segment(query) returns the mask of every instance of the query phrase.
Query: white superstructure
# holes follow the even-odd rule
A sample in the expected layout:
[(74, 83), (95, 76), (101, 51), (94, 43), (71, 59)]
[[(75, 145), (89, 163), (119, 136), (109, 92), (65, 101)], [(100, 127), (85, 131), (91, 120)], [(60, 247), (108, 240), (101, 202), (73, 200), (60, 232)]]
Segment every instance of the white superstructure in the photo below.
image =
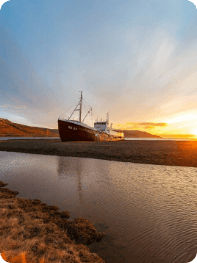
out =
[(94, 124), (94, 129), (95, 129), (102, 132), (109, 133), (107, 134), (112, 135), (116, 137), (122, 137), (123, 139), (124, 135), (125, 134), (117, 132), (113, 130), (112, 129), (112, 123), (109, 128), (109, 116), (107, 113), (107, 116), (106, 121), (96, 121)]
[(104, 131), (108, 130), (108, 125), (107, 121), (98, 121), (94, 123), (94, 128), (99, 131)]

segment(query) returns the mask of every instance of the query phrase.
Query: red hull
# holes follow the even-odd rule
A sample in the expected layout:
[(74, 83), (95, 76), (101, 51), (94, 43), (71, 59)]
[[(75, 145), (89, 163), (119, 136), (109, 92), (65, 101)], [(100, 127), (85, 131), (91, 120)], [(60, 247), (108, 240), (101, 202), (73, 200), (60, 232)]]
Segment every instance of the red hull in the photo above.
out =
[(95, 137), (96, 131), (74, 123), (61, 120), (58, 120), (58, 124), (59, 134), (62, 141), (95, 141), (96, 139), (96, 135)]
[(62, 141), (114, 141), (122, 139), (123, 138), (116, 138), (116, 137), (103, 132), (100, 132), (88, 127), (84, 126), (79, 123), (79, 124), (72, 122), (64, 120), (58, 120), (58, 128), (60, 137)]

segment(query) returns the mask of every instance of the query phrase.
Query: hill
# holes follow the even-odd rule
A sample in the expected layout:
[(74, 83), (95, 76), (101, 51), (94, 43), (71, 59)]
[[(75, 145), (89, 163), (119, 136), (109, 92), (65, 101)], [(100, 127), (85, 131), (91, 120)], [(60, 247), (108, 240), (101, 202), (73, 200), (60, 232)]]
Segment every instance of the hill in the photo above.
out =
[[(57, 129), (50, 129), (46, 128), (34, 127), (29, 126), (15, 123), (10, 121), (6, 119), (0, 118), (0, 137), (59, 137), (59, 134)], [(124, 133), (124, 137), (127, 138), (162, 138), (162, 137), (155, 135), (153, 135), (149, 133), (136, 130), (116, 130), (114, 131), (122, 132)]]
[(0, 137), (59, 137), (59, 135), (58, 130), (54, 129), (43, 128), (37, 127), (33, 127), (25, 125), (19, 124), (9, 121), (10, 120), (0, 118)]
[(114, 130), (116, 131), (124, 133), (124, 137), (127, 138), (162, 138), (162, 137), (155, 135), (153, 135), (149, 133), (137, 130)]

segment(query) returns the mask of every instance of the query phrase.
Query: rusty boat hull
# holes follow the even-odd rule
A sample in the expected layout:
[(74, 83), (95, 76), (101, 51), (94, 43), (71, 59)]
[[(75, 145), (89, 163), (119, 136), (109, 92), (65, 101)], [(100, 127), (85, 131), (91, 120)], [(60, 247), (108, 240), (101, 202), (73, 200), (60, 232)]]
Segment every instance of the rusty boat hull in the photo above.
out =
[(69, 141), (114, 141), (121, 140), (124, 138), (117, 136), (111, 135), (105, 132), (101, 132), (96, 130), (93, 128), (89, 127), (89, 126), (82, 123), (76, 121), (64, 120), (58, 119), (58, 128), (60, 137), (62, 142)]

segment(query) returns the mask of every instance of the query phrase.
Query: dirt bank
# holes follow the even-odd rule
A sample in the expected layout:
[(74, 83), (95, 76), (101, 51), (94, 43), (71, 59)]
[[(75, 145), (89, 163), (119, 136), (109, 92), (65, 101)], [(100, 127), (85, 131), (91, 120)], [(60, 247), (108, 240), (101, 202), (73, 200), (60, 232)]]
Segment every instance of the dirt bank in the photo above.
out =
[(21, 152), (37, 154), (80, 157), (101, 159), (118, 161), (138, 163), (154, 164), (163, 165), (184, 166), (197, 167), (197, 141), (148, 141), (129, 141), (103, 142), (62, 142), (58, 139), (50, 139), (30, 140), (16, 140), (0, 141), (0, 151)]
[(56, 206), (48, 206), (39, 200), (33, 200), (18, 198), (16, 198), (17, 192), (4, 188), (5, 184), (0, 181), (0, 251), (4, 252), (3, 256), (5, 260), (12, 263), (16, 262), (29, 263), (35, 263), (39, 262), (46, 263), (51, 262), (60, 263), (67, 262), (65, 263), (95, 262), (100, 263), (104, 261), (95, 254), (90, 252), (88, 248), (84, 245), (90, 244), (96, 241), (100, 241), (105, 235), (96, 231), (92, 224), (83, 218), (79, 218), (72, 221), (67, 219), (71, 216), (67, 211), (60, 212)]

